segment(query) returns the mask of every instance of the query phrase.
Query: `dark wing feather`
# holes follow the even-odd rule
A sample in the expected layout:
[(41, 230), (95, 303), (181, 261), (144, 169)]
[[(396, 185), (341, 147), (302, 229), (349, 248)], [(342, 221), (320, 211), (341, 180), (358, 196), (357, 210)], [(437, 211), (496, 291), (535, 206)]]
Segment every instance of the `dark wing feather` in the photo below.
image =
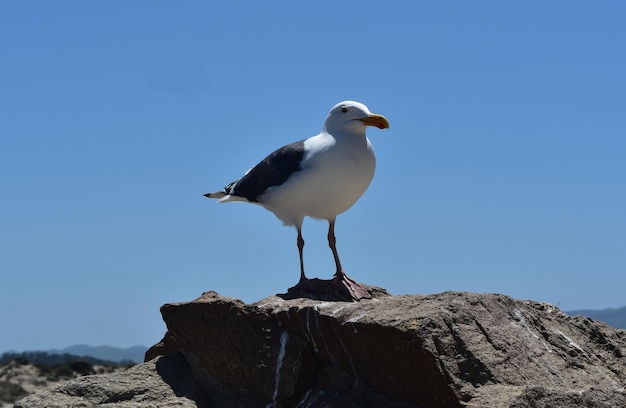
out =
[(269, 187), (281, 185), (294, 173), (300, 170), (300, 165), (304, 157), (304, 141), (298, 141), (285, 146), (273, 152), (260, 162), (238, 181), (231, 183), (225, 187), (225, 192), (234, 195), (244, 197), (251, 202), (258, 202), (258, 199)]

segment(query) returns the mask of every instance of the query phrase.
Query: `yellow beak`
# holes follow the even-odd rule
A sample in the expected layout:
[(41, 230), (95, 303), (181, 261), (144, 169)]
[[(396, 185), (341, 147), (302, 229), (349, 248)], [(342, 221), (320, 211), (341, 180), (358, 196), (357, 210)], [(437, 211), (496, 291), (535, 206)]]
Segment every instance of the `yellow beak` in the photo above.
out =
[(376, 114), (371, 114), (370, 116), (358, 119), (361, 121), (367, 126), (374, 126), (380, 129), (388, 129), (389, 127), (389, 122), (384, 116)]

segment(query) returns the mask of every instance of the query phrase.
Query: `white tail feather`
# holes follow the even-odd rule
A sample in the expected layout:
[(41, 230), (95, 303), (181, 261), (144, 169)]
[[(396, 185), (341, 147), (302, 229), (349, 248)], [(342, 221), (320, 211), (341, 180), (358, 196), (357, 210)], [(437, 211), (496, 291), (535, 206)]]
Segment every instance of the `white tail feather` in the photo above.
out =
[(231, 194), (227, 195), (226, 195), (218, 200), (219, 203), (230, 202), (238, 202), (236, 201), (244, 202), (248, 202), (248, 200), (244, 197), (233, 195), (229, 195)]
[(208, 198), (217, 198), (219, 203), (229, 202), (233, 201), (237, 201), (248, 202), (246, 198), (239, 196), (227, 194), (226, 192), (221, 191), (219, 192), (214, 192), (205, 194), (204, 196)]

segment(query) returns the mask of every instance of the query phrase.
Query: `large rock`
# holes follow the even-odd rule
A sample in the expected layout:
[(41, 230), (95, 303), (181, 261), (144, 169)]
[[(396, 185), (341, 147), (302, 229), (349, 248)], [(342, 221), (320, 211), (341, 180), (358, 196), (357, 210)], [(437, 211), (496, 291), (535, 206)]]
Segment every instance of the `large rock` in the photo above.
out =
[(626, 406), (624, 387), (626, 383), (626, 332), (583, 317), (569, 317), (552, 305), (528, 301), (517, 301), (502, 295), (451, 292), (427, 296), (390, 296), (379, 290), (374, 299), (358, 302), (325, 302), (309, 299), (284, 299), (275, 295), (251, 305), (209, 291), (193, 302), (163, 305), (161, 312), (169, 330), (162, 343), (147, 352), (148, 357), (176, 352), (183, 354), (215, 407), (279, 407), (316, 406), (339, 407), (354, 406), (479, 407), (584, 406), (603, 407)]
[(148, 407), (155, 408), (183, 407), (194, 408), (209, 408), (206, 396), (199, 383), (195, 380), (185, 359), (179, 354), (173, 354), (166, 357), (158, 357), (149, 362), (137, 365), (124, 372), (119, 372), (108, 374), (87, 376), (64, 382), (37, 392), (26, 397), (15, 404), (15, 408), (89, 408), (93, 407), (124, 408)]
[[(448, 292), (429, 296), (391, 296), (382, 290), (373, 290), (374, 299), (357, 302), (334, 302), (273, 296), (250, 305), (209, 291), (192, 302), (165, 305), (160, 309), (169, 330), (163, 340), (146, 353), (147, 362), (137, 367), (145, 372), (137, 377), (130, 369), (125, 378), (127, 384), (116, 383), (115, 400), (105, 398), (112, 386), (110, 377), (89, 376), (89, 386), (74, 379), (72, 387), (47, 390), (47, 397), (90, 396), (89, 389), (98, 389), (100, 397), (89, 399), (91, 405), (62, 404), (67, 407), (91, 406), (122, 407), (119, 395), (144, 407), (160, 407), (158, 399), (147, 399), (149, 385), (145, 381), (149, 371), (160, 387), (170, 387), (170, 407), (192, 402), (198, 407), (410, 407), (433, 408), (462, 407), (553, 408), (576, 407), (601, 408), (626, 407), (626, 332), (583, 317), (569, 317), (552, 305), (530, 301), (517, 301), (503, 295)], [(30, 396), (16, 406), (34, 408), (43, 397)], [(171, 365), (179, 368), (181, 375), (164, 377), (160, 374)], [(185, 393), (180, 390), (186, 384), (189, 388)], [(203, 391), (192, 385), (200, 383)]]

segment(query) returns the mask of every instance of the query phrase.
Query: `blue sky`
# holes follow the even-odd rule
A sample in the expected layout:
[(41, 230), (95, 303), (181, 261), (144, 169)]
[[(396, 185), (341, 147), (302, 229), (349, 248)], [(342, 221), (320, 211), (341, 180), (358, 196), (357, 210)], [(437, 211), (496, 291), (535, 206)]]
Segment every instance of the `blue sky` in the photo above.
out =
[[(59, 348), (78, 343), (124, 347), (157, 342), (165, 331), (158, 309), (164, 303), (192, 300), (208, 289), (249, 302), (283, 291), (297, 282), (299, 270), (294, 228), (285, 228), (272, 214), (256, 206), (236, 203), (220, 205), (201, 197), (235, 179), (276, 147), (317, 134), (330, 107), (345, 99), (358, 100), (389, 119), (391, 130), (368, 129), (378, 160), (377, 173), (367, 193), (337, 221), (338, 249), (346, 272), (358, 281), (384, 287), (394, 294), (428, 294), (450, 290), (503, 293), (516, 298), (550, 302), (564, 309), (619, 307), (626, 304), (626, 62), (624, 2), (391, 2), (345, 1), (295, 2), (15, 1), (0, 5), (0, 314), (0, 351)], [(331, 277), (334, 265), (326, 240), (326, 222), (305, 220), (305, 263), (308, 276)]]

